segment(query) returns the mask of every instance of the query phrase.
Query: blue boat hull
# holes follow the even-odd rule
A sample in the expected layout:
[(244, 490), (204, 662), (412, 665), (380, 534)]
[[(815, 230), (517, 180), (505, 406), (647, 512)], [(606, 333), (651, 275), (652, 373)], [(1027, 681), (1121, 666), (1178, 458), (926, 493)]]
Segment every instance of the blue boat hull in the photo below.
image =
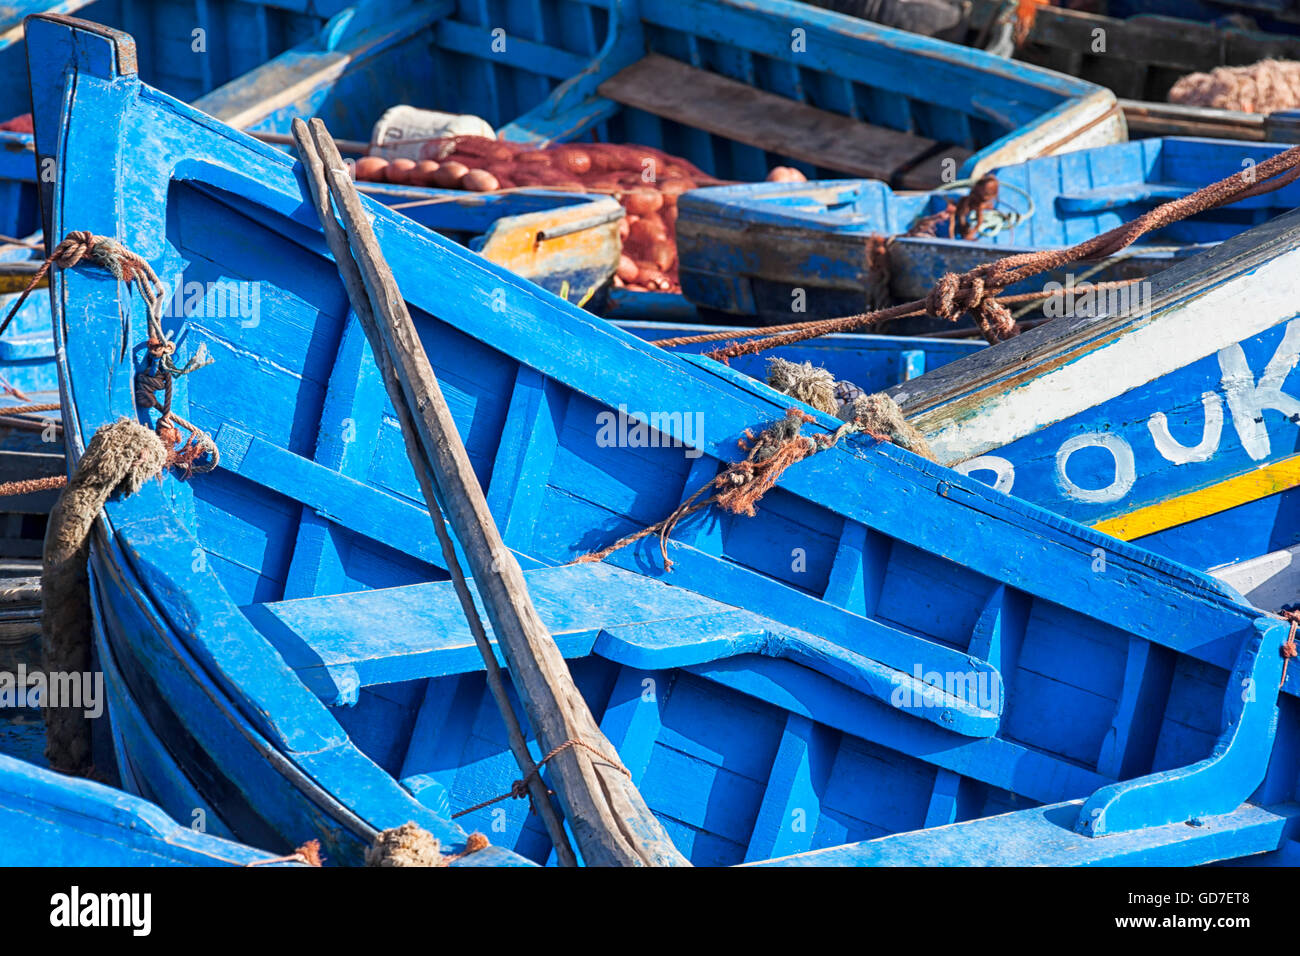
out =
[[(201, 109), (240, 128), (286, 134), (293, 116), (319, 115), (338, 138), (367, 140), (375, 119), (396, 103), (476, 114), (508, 140), (545, 143), (585, 139), (660, 147), (721, 178), (762, 181), (774, 165), (796, 165), (812, 176), (846, 172), (841, 162), (866, 163), (887, 152), (895, 157), (885, 170), (937, 183), (946, 164), (963, 175), (1052, 151), (1116, 141), (1125, 137), (1112, 94), (1091, 84), (991, 55), (780, 0), (685, 0), (574, 5), (556, 0), (502, 24), (485, 12), (444, 2), (400, 6), (368, 0), (338, 16), (320, 36), (197, 102)], [(762, 102), (785, 109), (791, 128), (780, 143), (768, 132), (735, 128), (706, 130), (621, 101), (611, 82), (620, 72), (656, 54), (662, 83), (683, 67), (737, 82), (780, 100)], [(806, 141), (801, 125), (809, 108), (859, 123), (878, 127), (876, 147), (835, 161), (789, 155)]]
[[(941, 238), (905, 235), (919, 219), (943, 210), (948, 200), (965, 195), (965, 190), (937, 190), (927, 194), (895, 192), (880, 182), (856, 180), (803, 183), (766, 183), (705, 188), (681, 197), (677, 232), (683, 293), (700, 308), (777, 324), (860, 313), (886, 305), (923, 298), (946, 272), (962, 272), (1010, 255), (1071, 245), (1137, 217), (1156, 205), (1233, 174), (1288, 148), (1284, 145), (1170, 137), (1098, 147), (994, 170), (1000, 185), (998, 211), (1011, 220), (983, 220), (989, 231), (970, 240), (949, 237), (946, 223), (939, 228)], [(1062, 286), (1146, 277), (1300, 204), (1300, 184), (1193, 217), (1150, 235), (1111, 263), (1070, 265), (1007, 288), (1008, 295), (1041, 291), (1047, 282)], [(905, 333), (945, 328), (941, 320), (922, 317), (896, 320), (884, 328)], [(866, 243), (875, 238), (891, 240), (881, 263), (866, 255)]]
[[(713, 510), (682, 521), (665, 544), (671, 574), (653, 537), (592, 564), (571, 561), (669, 513), (738, 456), (737, 440), (785, 413), (789, 399), (701, 356), (671, 356), (371, 203), (375, 231), (400, 285), (499, 528), (594, 714), (677, 847), (697, 864), (756, 862), (835, 847), (847, 862), (881, 862), (877, 840), (901, 833), (936, 842), (932, 862), (952, 851), (946, 825), (1081, 799), (1066, 829), (1101, 857), (1139, 834), (1192, 862), (1242, 850), (1245, 839), (1208, 846), (1184, 820), (1237, 815), (1249, 800), (1270, 807), (1291, 795), (1297, 774), (1287, 741), (1293, 733), (1296, 673), (1279, 687), (1286, 625), (1249, 607), (1217, 581), (999, 494), (897, 447), (854, 434), (788, 469), (750, 517)], [(218, 362), (179, 381), (175, 409), (216, 438), (222, 467), (186, 482), (173, 474), (107, 506), (97, 526), (93, 564), (114, 691), (140, 719), (122, 724), (123, 763), (153, 779), (172, 813), (191, 813), (195, 793), (235, 835), (268, 829), (286, 846), (319, 837), (337, 862), (354, 862), (377, 830), (415, 820), (455, 852), (477, 826), (493, 844), (458, 863), (548, 863), (551, 854), (522, 802), (468, 809), (508, 790), (516, 772), (415, 481), (361, 328), (353, 320), (294, 162), (141, 85), (129, 67), (130, 37), (52, 17), (31, 23), (38, 142), (58, 135), (58, 176), (49, 197), (55, 234), (78, 228), (116, 235), (163, 274), (264, 283), (270, 308), (253, 327), (229, 315), (168, 316), (182, 359), (203, 344)], [(96, 429), (136, 410), (132, 381), (146, 315), (105, 273), (79, 266), (52, 277), (70, 457), (79, 458)], [(80, 189), (94, 155), (107, 190)], [(809, 424), (821, 432), (843, 424), (818, 413)], [(1029, 842), (1017, 862), (1038, 861)]]
[(895, 393), (911, 419), (931, 438), (940, 459), (1013, 495), (1194, 566), (1213, 569), (1300, 543), (1295, 490), (1300, 481), (1294, 461), (1300, 439), (1293, 371), (1300, 348), (1300, 313), (1294, 300), (1296, 263), (1300, 261), (1300, 217), (1291, 213), (1153, 278), (1142, 308), (1130, 309), (1103, 302), (1098, 311), (1061, 319), (900, 387)]
[(89, 781), (68, 778), (0, 754), (0, 865), (11, 867), (27, 866), (62, 867), (218, 866), (279, 865), (270, 854), (179, 825), (158, 808), (139, 798)]

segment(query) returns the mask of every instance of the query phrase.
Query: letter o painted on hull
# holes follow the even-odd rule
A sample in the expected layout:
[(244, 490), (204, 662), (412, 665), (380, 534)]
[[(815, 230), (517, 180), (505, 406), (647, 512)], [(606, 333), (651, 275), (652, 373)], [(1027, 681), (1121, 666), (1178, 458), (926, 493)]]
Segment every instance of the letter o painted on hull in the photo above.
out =
[[(1059, 485), (1066, 495), (1083, 502), (1098, 504), (1115, 502), (1123, 498), (1132, 487), (1136, 479), (1134, 454), (1130, 445), (1123, 437), (1106, 432), (1096, 432), (1073, 436), (1062, 444), (1056, 455), (1056, 476)], [(1074, 453), (1086, 447), (1097, 447), (1106, 449), (1112, 456), (1115, 468), (1115, 476), (1110, 485), (1099, 489), (1083, 489), (1069, 478), (1067, 472), (1068, 461)]]

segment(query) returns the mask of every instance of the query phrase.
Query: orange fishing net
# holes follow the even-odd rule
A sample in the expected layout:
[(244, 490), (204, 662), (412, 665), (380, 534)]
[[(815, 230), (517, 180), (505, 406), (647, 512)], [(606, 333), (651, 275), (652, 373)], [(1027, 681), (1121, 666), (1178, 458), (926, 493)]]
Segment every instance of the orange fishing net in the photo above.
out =
[(679, 291), (675, 234), (678, 196), (692, 188), (723, 183), (687, 161), (652, 147), (599, 143), (569, 143), (540, 148), (477, 136), (462, 136), (428, 141), (421, 150), (421, 161), (367, 157), (357, 162), (357, 179), (488, 192), (502, 189), (533, 187), (613, 194), (627, 212), (620, 229), (624, 248), (614, 285), (640, 291)]
[(1248, 66), (1220, 67), (1206, 73), (1194, 73), (1184, 76), (1175, 83), (1168, 96), (1169, 103), (1234, 110), (1262, 114), (1300, 107), (1300, 62), (1267, 59)]

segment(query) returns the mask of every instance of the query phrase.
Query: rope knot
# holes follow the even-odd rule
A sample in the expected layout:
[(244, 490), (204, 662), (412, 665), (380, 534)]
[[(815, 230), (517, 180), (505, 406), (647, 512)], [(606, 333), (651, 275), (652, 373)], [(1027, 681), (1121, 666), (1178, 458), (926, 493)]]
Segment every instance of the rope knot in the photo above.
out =
[(512, 783), (510, 790), (509, 796), (514, 799), (522, 799), (528, 796), (528, 783), (527, 779), (518, 779)]
[(986, 281), (980, 271), (976, 270), (962, 275), (945, 272), (925, 298), (925, 309), (931, 315), (954, 323), (969, 312), (973, 314), (976, 325), (991, 344), (1013, 337), (1017, 333), (1015, 320), (1008, 308), (994, 298), (1003, 287)]
[(53, 264), (63, 268), (73, 267), (92, 254), (99, 238), (89, 231), (72, 231), (67, 236), (55, 249), (50, 259)]
[[(594, 747), (579, 739), (570, 738), (554, 748), (542, 757), (523, 778), (513, 782), (509, 791), (451, 815), (453, 820), (510, 798), (517, 799), (528, 797), (530, 801), (530, 812), (535, 812), (529, 788), (533, 779), (540, 780), (541, 769), (552, 759), (570, 748), (577, 747), (585, 749), (597, 758), (630, 778), (632, 773), (618, 760), (607, 756)], [(487, 846), (485, 837), (482, 846)], [(468, 848), (465, 852), (474, 852)]]

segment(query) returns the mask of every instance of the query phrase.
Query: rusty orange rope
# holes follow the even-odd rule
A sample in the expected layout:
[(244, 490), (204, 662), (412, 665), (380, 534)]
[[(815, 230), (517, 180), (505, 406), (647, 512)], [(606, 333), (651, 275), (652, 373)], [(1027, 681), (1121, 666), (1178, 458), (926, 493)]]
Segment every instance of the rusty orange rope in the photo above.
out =
[(244, 865), (248, 867), (252, 867), (287, 862), (299, 862), (311, 867), (323, 867), (323, 857), (319, 840), (312, 839), (308, 841), (299, 847), (291, 854), (252, 861)]
[(38, 478), (17, 480), (0, 484), (0, 497), (6, 497), (26, 494), (63, 487), (67, 484), (67, 477), (63, 475), (57, 475)]
[(1290, 621), (1290, 630), (1287, 638), (1280, 649), (1284, 662), (1279, 687), (1285, 685), (1289, 660), (1300, 655), (1300, 651), (1297, 647), (1296, 639), (1297, 631), (1300, 626), (1300, 609), (1293, 607), (1285, 607), (1277, 613), (1285, 620)]
[(59, 410), (61, 407), (60, 403), (55, 402), (53, 403), (41, 403), (25, 405), (7, 406), (0, 405), (0, 416), (8, 416), (32, 414), (47, 411)]
[(107, 269), (117, 278), (130, 283), (138, 278), (157, 280), (147, 262), (114, 240), (85, 231), (72, 231), (41, 264), (0, 325), (0, 335), (4, 332), (29, 295), (48, 275), (52, 267), (71, 268), (85, 259), (93, 261)]
[[(750, 337), (760, 337), (774, 335), (784, 332), (818, 328), (829, 323), (844, 322), (844, 317), (835, 319), (813, 320), (778, 325), (730, 329), (707, 333), (654, 340), (649, 343), (665, 348), (716, 341), (724, 341)], [(1063, 294), (1063, 290), (1045, 290), (1006, 296), (999, 300), (1006, 304), (1013, 305), (1046, 299)], [(1096, 293), (1124, 287), (1143, 280), (1138, 278), (1077, 285), (1076, 290), (1087, 288)], [(910, 311), (866, 322), (865, 324), (877, 324), (892, 318), (899, 318), (925, 314), (925, 307), (918, 306)], [(967, 334), (967, 330), (956, 329), (935, 333), (918, 333), (917, 337), (941, 335), (945, 336)]]
[[(756, 437), (749, 429), (738, 444), (747, 454), (745, 458), (729, 465), (689, 497), (664, 519), (621, 538), (604, 548), (578, 557), (571, 564), (598, 562), (615, 552), (652, 534), (659, 534), (661, 553), (666, 571), (672, 571), (673, 563), (668, 556), (667, 545), (671, 532), (680, 521), (715, 504), (732, 514), (754, 516), (757, 503), (788, 467), (836, 444), (843, 435), (852, 432), (864, 432), (881, 441), (889, 441), (888, 437), (871, 432), (851, 422), (844, 422), (834, 433), (800, 434), (801, 425), (816, 419), (796, 408), (790, 408), (783, 419), (771, 424)], [(707, 498), (700, 498), (711, 489), (718, 489)]]
[(1001, 289), (1076, 261), (1099, 260), (1112, 256), (1149, 232), (1207, 210), (1280, 189), (1300, 177), (1300, 145), (1187, 195), (1163, 204), (1125, 224), (1067, 248), (1020, 253), (972, 269), (962, 274), (945, 273), (926, 297), (878, 311), (807, 324), (801, 329), (746, 342), (738, 342), (705, 354), (720, 361), (802, 341), (829, 333), (843, 332), (922, 311), (939, 318), (954, 321), (971, 312), (977, 327), (991, 344), (1016, 334), (1015, 322), (1004, 302), (996, 298)]

